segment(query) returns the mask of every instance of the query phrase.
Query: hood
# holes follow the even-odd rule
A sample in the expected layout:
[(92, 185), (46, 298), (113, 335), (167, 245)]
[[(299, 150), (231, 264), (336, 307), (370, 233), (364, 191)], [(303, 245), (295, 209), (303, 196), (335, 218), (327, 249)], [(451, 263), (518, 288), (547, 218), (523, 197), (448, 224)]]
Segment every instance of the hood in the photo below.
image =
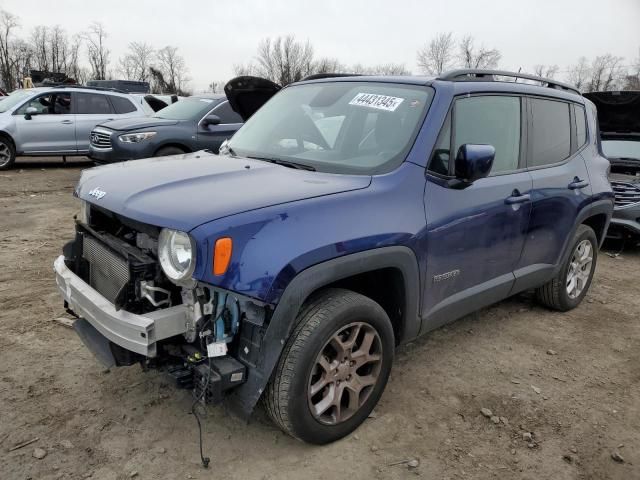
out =
[(224, 88), (224, 92), (233, 110), (240, 115), (245, 122), (266, 102), (281, 89), (281, 86), (269, 80), (262, 78), (250, 76), (239, 76), (229, 81)]
[[(83, 172), (76, 189), (77, 196), (105, 209), (147, 224), (189, 231), (200, 225), (226, 216), (274, 205), (365, 188), (369, 186), (372, 177), (364, 176), (331, 174), (294, 169), (262, 161), (226, 156), (220, 156), (202, 151), (188, 154), (117, 163), (89, 169)], [(101, 193), (100, 198), (90, 194), (95, 189)]]
[(605, 136), (608, 134), (623, 134), (640, 135), (640, 91), (614, 91), (610, 92), (597, 92), (585, 93), (583, 96), (593, 102), (596, 106), (601, 134)]
[(139, 117), (135, 118), (121, 119), (106, 122), (99, 125), (110, 129), (121, 131), (128, 131), (146, 128), (151, 128), (176, 125), (179, 121), (166, 119), (150, 117)]

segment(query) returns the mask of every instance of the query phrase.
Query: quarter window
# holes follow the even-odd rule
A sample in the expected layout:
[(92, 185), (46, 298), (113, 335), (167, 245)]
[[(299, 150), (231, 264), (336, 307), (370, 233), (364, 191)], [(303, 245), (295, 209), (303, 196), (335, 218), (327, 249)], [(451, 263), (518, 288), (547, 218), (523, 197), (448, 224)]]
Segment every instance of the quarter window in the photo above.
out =
[(582, 106), (573, 104), (574, 111), (574, 115), (576, 123), (576, 142), (577, 148), (581, 148), (586, 142), (586, 123), (585, 110)]
[(76, 114), (108, 114), (113, 113), (109, 102), (106, 95), (102, 95), (86, 93), (75, 93), (76, 99)]
[(533, 98), (530, 100), (532, 123), (532, 131), (529, 132), (531, 145), (530, 166), (542, 166), (561, 162), (570, 155), (571, 139), (571, 134), (569, 110), (569, 103), (563, 102)]
[(445, 176), (449, 174), (450, 155), (451, 133), (451, 115), (448, 113), (445, 123), (440, 132), (429, 165), (429, 170), (434, 173)]
[(115, 114), (123, 114), (130, 113), (136, 111), (136, 108), (131, 101), (126, 98), (117, 96), (108, 96), (115, 110)]
[(467, 144), (485, 144), (492, 145), (495, 149), (495, 157), (490, 174), (512, 171), (518, 169), (520, 153), (521, 121), (521, 101), (519, 97), (503, 96), (494, 95), (470, 97), (456, 100), (453, 121), (454, 158), (460, 146)]

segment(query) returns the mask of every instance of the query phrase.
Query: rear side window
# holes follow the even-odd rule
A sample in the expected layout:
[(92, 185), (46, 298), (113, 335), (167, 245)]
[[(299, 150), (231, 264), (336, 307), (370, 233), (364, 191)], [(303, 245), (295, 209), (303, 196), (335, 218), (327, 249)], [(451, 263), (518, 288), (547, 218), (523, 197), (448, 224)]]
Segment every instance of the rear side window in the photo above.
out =
[(573, 106), (574, 110), (574, 114), (576, 126), (576, 145), (578, 149), (582, 147), (586, 142), (586, 123), (585, 110), (582, 106), (574, 104)]
[(133, 104), (129, 99), (123, 97), (113, 96), (108, 96), (115, 110), (115, 114), (123, 114), (130, 113), (136, 111), (136, 107)]
[(541, 166), (553, 164), (564, 161), (570, 154), (571, 142), (571, 134), (569, 110), (570, 105), (565, 102), (530, 98), (532, 127), (529, 133), (531, 148), (531, 153), (528, 166)]
[(453, 133), (454, 147), (452, 153), (454, 158), (461, 145), (468, 144), (489, 144), (495, 148), (495, 156), (491, 174), (512, 171), (518, 169), (520, 153), (521, 121), (521, 101), (519, 97), (501, 96), (477, 96), (456, 100), (453, 119)]
[(212, 113), (219, 116), (221, 120), (221, 124), (228, 124), (243, 123), (242, 119), (230, 106), (228, 101), (224, 101), (224, 102), (214, 109)]
[(76, 101), (76, 114), (108, 114), (113, 113), (112, 108), (105, 94), (104, 95), (85, 93), (75, 93)]

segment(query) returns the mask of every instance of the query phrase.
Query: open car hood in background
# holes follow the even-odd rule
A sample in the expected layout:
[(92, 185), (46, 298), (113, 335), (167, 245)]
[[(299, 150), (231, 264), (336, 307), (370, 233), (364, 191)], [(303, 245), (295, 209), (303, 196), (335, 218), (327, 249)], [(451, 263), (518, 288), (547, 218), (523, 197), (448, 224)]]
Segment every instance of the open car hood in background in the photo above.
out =
[(233, 110), (241, 116), (244, 122), (250, 117), (265, 103), (283, 87), (264, 78), (249, 76), (240, 76), (230, 80), (224, 87), (224, 92)]
[(596, 106), (601, 134), (627, 134), (640, 135), (640, 91), (614, 91), (610, 92), (595, 92), (585, 93), (583, 96), (593, 102)]

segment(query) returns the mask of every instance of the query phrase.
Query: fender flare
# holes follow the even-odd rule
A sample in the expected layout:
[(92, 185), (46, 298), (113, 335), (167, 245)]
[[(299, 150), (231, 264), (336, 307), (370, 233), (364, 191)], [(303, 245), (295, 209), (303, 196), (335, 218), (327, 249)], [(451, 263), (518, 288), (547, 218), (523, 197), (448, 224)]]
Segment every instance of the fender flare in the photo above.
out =
[(552, 278), (556, 276), (565, 264), (569, 255), (572, 253), (571, 248), (571, 243), (579, 226), (584, 223), (587, 219), (596, 215), (605, 214), (607, 218), (598, 247), (601, 248), (605, 239), (614, 208), (613, 197), (606, 199), (596, 200), (587, 207), (581, 210), (578, 215), (572, 229), (571, 234), (567, 236), (563, 249), (563, 253), (558, 264), (554, 267)]
[(417, 258), (410, 248), (402, 246), (393, 246), (368, 250), (332, 259), (310, 267), (301, 272), (289, 283), (275, 309), (263, 338), (259, 359), (255, 368), (248, 371), (246, 382), (232, 391), (228, 398), (229, 405), (241, 418), (248, 418), (262, 395), (274, 369), (280, 358), (281, 353), (295, 326), (297, 315), (305, 300), (315, 291), (334, 282), (357, 274), (384, 268), (397, 268), (404, 276), (405, 300), (401, 341), (406, 341), (416, 337), (420, 330), (419, 304), (420, 300), (420, 278)]

